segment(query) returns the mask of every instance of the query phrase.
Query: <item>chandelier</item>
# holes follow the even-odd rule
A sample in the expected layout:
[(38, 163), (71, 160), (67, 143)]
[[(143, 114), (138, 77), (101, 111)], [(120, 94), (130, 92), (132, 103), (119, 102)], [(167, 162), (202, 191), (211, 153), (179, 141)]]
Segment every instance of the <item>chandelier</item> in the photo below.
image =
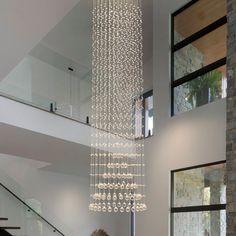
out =
[(90, 187), (90, 202), (89, 209), (93, 211), (102, 212), (135, 212), (146, 210), (145, 198), (144, 167), (144, 150), (143, 135), (136, 130), (142, 130), (142, 120), (143, 102), (142, 95), (143, 91), (142, 38), (142, 21), (141, 0), (93, 0), (93, 27), (92, 94), (92, 110), (91, 123), (92, 127), (91, 142)]

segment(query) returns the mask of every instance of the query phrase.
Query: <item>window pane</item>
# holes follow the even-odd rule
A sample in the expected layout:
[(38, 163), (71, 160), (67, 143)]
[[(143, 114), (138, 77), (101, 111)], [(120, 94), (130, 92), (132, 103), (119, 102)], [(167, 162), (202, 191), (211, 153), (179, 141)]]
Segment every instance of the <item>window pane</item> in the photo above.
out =
[(145, 99), (145, 137), (147, 137), (153, 135), (153, 96), (150, 96)]
[(225, 57), (226, 55), (226, 42), (227, 28), (225, 24), (217, 29), (197, 40), (183, 48), (179, 50), (174, 53), (174, 81), (189, 74), (199, 69), (216, 61)]
[(221, 67), (195, 79), (185, 83), (179, 86), (174, 88), (174, 114), (178, 114), (212, 102), (222, 98), (226, 97), (226, 89), (227, 85), (226, 74), (226, 65)]
[(135, 102), (135, 110), (134, 108), (135, 116), (135, 122), (134, 120), (135, 124), (134, 124), (135, 126), (135, 138), (141, 138), (143, 135), (143, 103), (142, 99), (137, 99)]
[(219, 19), (224, 16), (226, 15), (226, 1), (224, 0), (200, 0), (176, 16), (174, 18), (174, 29), (175, 31), (174, 42), (177, 43), (190, 36), (200, 30)]
[(191, 169), (183, 171), (174, 172), (174, 176), (173, 191), (173, 207), (197, 206), (199, 205), (226, 204), (226, 195), (225, 174), (226, 168), (224, 163), (222, 164), (213, 165), (200, 168)]
[(184, 236), (182, 235), (191, 236), (225, 236), (226, 234), (226, 214), (225, 210), (221, 210), (223, 211), (215, 211), (197, 212), (175, 213), (173, 215), (173, 225), (174, 223), (173, 231), (174, 231), (173, 235), (176, 236)]

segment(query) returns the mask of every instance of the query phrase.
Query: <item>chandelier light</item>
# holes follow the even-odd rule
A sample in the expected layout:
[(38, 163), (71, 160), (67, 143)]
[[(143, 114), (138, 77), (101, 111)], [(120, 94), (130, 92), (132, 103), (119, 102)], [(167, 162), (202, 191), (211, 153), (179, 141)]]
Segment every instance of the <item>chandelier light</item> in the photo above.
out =
[(93, 56), (92, 67), (93, 72), (92, 85), (92, 110), (91, 123), (92, 127), (91, 148), (90, 181), (90, 202), (89, 209), (93, 211), (102, 212), (129, 212), (142, 211), (146, 210), (145, 196), (144, 169), (144, 150), (143, 135), (136, 130), (142, 130), (142, 119), (143, 103), (142, 99), (143, 87), (142, 40), (142, 21), (141, 0), (93, 0)]

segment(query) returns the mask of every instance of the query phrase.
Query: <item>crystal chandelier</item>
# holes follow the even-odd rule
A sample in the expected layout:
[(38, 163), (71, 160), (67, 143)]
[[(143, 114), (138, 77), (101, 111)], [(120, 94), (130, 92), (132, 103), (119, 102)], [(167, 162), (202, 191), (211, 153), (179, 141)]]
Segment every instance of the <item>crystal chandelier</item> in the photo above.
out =
[(129, 212), (142, 211), (146, 210), (145, 198), (144, 167), (144, 152), (143, 135), (139, 132), (137, 135), (137, 130), (142, 130), (142, 115), (143, 105), (142, 96), (143, 91), (142, 50), (142, 21), (141, 0), (93, 0), (93, 57), (92, 66), (93, 70), (92, 87), (92, 115), (91, 123), (92, 127), (91, 148), (90, 181), (90, 202), (89, 209), (93, 211), (102, 212)]

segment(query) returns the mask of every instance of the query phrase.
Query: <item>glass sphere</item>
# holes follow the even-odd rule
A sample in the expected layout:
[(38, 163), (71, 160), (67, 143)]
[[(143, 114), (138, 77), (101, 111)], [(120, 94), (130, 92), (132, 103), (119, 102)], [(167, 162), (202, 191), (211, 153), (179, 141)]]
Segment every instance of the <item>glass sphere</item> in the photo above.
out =
[(108, 202), (109, 201), (111, 200), (111, 195), (112, 194), (108, 193), (107, 198)]
[(101, 197), (101, 198), (104, 202), (106, 199), (106, 193), (103, 193)]
[(123, 196), (120, 192), (119, 195), (119, 199), (122, 200), (123, 200), (124, 197)]
[(143, 209), (144, 211), (148, 209), (147, 208), (146, 204), (143, 204)]
[(130, 212), (130, 207), (126, 207), (126, 212)]
[(113, 195), (113, 201), (116, 201), (117, 200), (117, 196), (115, 192)]

